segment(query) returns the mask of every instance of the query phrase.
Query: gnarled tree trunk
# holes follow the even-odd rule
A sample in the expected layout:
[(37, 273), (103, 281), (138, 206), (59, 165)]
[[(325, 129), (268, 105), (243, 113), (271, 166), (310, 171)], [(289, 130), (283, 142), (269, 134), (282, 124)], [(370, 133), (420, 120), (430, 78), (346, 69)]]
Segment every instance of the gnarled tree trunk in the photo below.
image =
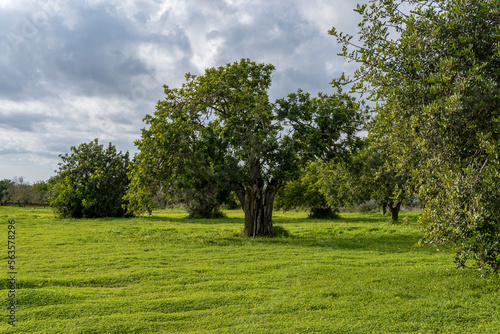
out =
[(279, 182), (272, 181), (269, 185), (265, 186), (260, 182), (256, 182), (250, 187), (241, 187), (237, 193), (245, 215), (245, 223), (243, 235), (255, 237), (260, 236), (274, 236), (272, 220), (273, 205), (275, 196), (279, 188)]

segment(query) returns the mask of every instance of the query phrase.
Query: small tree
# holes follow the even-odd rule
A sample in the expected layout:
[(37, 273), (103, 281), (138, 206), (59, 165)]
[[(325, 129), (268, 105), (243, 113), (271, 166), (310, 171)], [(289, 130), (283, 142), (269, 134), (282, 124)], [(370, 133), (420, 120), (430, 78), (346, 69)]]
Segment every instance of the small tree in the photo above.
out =
[(273, 104), (269, 102), (267, 91), (270, 87), (273, 65), (258, 64), (245, 59), (222, 67), (207, 69), (202, 76), (186, 75), (186, 81), (181, 88), (171, 89), (165, 85), (166, 99), (158, 103), (154, 116), (147, 115), (145, 119), (150, 128), (143, 130), (142, 139), (137, 142), (140, 152), (137, 156), (138, 164), (133, 168), (131, 191), (127, 197), (137, 209), (148, 207), (152, 193), (194, 189), (197, 182), (206, 182), (216, 189), (223, 189), (227, 183), (237, 195), (245, 214), (244, 236), (273, 236), (272, 213), (275, 195), (283, 184), (298, 177), (300, 165), (312, 159), (325, 156), (342, 154), (346, 146), (355, 142), (360, 119), (360, 105), (347, 95), (340, 93), (333, 95), (320, 94), (316, 99), (301, 91)]
[(391, 160), (388, 154), (373, 146), (369, 137), (363, 139), (363, 143), (356, 151), (352, 151), (348, 157), (337, 161), (318, 161), (311, 163), (306, 170), (304, 179), (308, 182), (310, 189), (317, 192), (323, 197), (317, 197), (316, 203), (326, 202), (328, 207), (336, 207), (361, 204), (373, 200), (382, 210), (385, 215), (387, 209), (391, 214), (391, 220), (396, 223), (402, 203), (407, 198), (406, 185), (408, 176), (397, 174), (390, 169)]
[(57, 177), (53, 179), (56, 183), (53, 187), (53, 193), (50, 199), (50, 203), (60, 217), (83, 218), (91, 218), (111, 216), (116, 217), (124, 216), (125, 212), (123, 198), (128, 189), (127, 169), (130, 163), (128, 151), (124, 154), (117, 152), (115, 146), (110, 143), (106, 150), (96, 139), (88, 144), (84, 143), (76, 147), (71, 147), (72, 154), (59, 155), (63, 161), (60, 165)]

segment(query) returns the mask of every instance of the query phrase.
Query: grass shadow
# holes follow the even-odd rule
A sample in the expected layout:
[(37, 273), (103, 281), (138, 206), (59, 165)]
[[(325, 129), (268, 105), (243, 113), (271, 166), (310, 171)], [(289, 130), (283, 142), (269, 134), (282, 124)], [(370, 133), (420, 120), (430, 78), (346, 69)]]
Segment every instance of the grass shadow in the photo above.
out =
[[(385, 224), (390, 223), (389, 217), (385, 216), (375, 217), (371, 216), (361, 217), (349, 217), (329, 218), (288, 217), (279, 215), (277, 216), (273, 216), (273, 224), (307, 223), (318, 223), (320, 224), (325, 222), (355, 224), (357, 223), (362, 224)], [(196, 225), (207, 225), (230, 224), (244, 224), (244, 217), (227, 217), (212, 219), (206, 218), (196, 219), (190, 218), (187, 216), (166, 215), (162, 216), (145, 216), (135, 217), (135, 219), (140, 219), (146, 221), (163, 222), (178, 222), (183, 224)], [(416, 218), (410, 217), (409, 222), (413, 224), (416, 223)], [(399, 223), (403, 223), (403, 219), (400, 219)], [(396, 223), (395, 225), (401, 225)]]
[(365, 217), (342, 217), (336, 220), (338, 220), (338, 221), (352, 224), (353, 223), (385, 223), (389, 222), (389, 217), (385, 216), (378, 217), (368, 216), (368, 215)]
[[(334, 223), (316, 228), (306, 229), (301, 229), (300, 226), (293, 228), (285, 228), (275, 224), (276, 237), (272, 238), (263, 238), (257, 241), (262, 243), (279, 244), (288, 245), (293, 247), (320, 248), (328, 248), (342, 250), (361, 250), (370, 252), (399, 253), (411, 251), (430, 249), (426, 247), (417, 246), (423, 235), (420, 229), (407, 225), (394, 225), (390, 224), (382, 218), (375, 218), (362, 221), (358, 218), (353, 218), (346, 221), (347, 218), (339, 219), (338, 222), (343, 223), (350, 222), (347, 224), (337, 225)], [(355, 224), (358, 220), (360, 223), (365, 222), (364, 226)], [(289, 221), (285, 221), (284, 227), (286, 227)]]
[(345, 237), (317, 238), (305, 236), (297, 236), (290, 234), (284, 237), (266, 238), (260, 239), (256, 242), (265, 243), (287, 245), (294, 247), (315, 248), (326, 248), (340, 250), (360, 250), (370, 252), (397, 253), (403, 253), (420, 249), (424, 251), (429, 249), (422, 247), (418, 247), (417, 244), (421, 237), (418, 235), (371, 235), (367, 234), (354, 237)]

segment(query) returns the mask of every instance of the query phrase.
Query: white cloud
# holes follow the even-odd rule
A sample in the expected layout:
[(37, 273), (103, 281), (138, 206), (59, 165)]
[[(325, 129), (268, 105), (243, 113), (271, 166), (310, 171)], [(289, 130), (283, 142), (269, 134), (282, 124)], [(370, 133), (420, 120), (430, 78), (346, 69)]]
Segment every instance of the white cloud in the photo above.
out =
[(8, 0), (0, 0), (0, 8), (3, 9), (9, 9), (18, 8), (20, 4), (22, 4), (26, 5), (28, 1)]
[(353, 11), (358, 3), (368, 3), (368, 0), (359, 0), (355, 1), (349, 0), (339, 0), (335, 1), (325, 0), (311, 0), (305, 1), (299, 0), (295, 0), (296, 3), (300, 8), (305, 18), (318, 29), (318, 33), (325, 34), (333, 27), (337, 28), (338, 30), (354, 34), (357, 32), (357, 24), (360, 20), (359, 14)]
[[(335, 24), (339, 21), (340, 15), (345, 15), (345, 13), (342, 9), (342, 2), (335, 2), (327, 0), (307, 0), (309, 1), (296, 0), (296, 3), (300, 8), (304, 16), (310, 22), (316, 26), (320, 33), (325, 33)], [(348, 2), (352, 3), (351, 1)]]

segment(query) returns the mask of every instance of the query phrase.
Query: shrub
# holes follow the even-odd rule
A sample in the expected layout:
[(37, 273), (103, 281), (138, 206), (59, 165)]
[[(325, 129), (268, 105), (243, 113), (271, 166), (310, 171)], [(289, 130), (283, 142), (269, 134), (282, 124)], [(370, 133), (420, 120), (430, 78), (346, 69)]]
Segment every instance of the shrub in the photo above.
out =
[(73, 154), (60, 156), (63, 161), (59, 166), (57, 181), (53, 187), (53, 193), (50, 199), (50, 203), (54, 208), (57, 214), (62, 217), (75, 218), (117, 217), (124, 216), (126, 212), (123, 198), (128, 189), (127, 169), (130, 163), (128, 152), (124, 154), (117, 152), (115, 146), (110, 143), (107, 149), (98, 144), (98, 140), (96, 139), (88, 144), (82, 144), (78, 147), (72, 147)]

